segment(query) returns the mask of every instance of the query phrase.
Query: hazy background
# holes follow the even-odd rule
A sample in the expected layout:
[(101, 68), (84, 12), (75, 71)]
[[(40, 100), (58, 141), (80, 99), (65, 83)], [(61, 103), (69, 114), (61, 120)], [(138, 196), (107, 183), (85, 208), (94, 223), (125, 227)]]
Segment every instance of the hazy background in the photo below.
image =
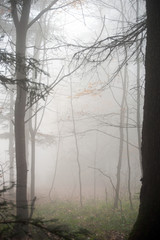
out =
[[(114, 193), (110, 178), (116, 186), (116, 175), (119, 156), (120, 134), (120, 128), (123, 128), (124, 135), (120, 191), (120, 197), (128, 198), (128, 162), (126, 138), (128, 128), (129, 142), (129, 157), (131, 168), (131, 183), (132, 195), (135, 196), (139, 191), (141, 177), (137, 133), (136, 113), (137, 109), (137, 89), (136, 85), (137, 77), (137, 70), (136, 59), (134, 58), (127, 64), (127, 94), (126, 96), (129, 114), (128, 126), (127, 124), (126, 117), (127, 106), (123, 110), (125, 114), (123, 126), (120, 126), (120, 106), (123, 94), (124, 69), (119, 72), (113, 80), (112, 77), (124, 55), (124, 51), (118, 52), (111, 57), (110, 61), (103, 62), (99, 65), (84, 62), (76, 72), (60, 81), (45, 100), (39, 102), (38, 109), (44, 106), (46, 108), (38, 111), (36, 120), (38, 124), (43, 116), (36, 138), (38, 139), (36, 146), (36, 194), (38, 201), (52, 200), (61, 198), (69, 200), (79, 200), (79, 184), (77, 155), (81, 170), (82, 190), (83, 199), (106, 199), (106, 192), (109, 199), (113, 199)], [(113, 1), (111, 5), (104, 8), (105, 4), (112, 1), (100, 1), (99, 5), (97, 1), (84, 1), (81, 6), (72, 6), (64, 9), (56, 10), (55, 13), (49, 12), (45, 18), (46, 22), (41, 22), (31, 29), (28, 35), (28, 56), (33, 56), (33, 49), (29, 47), (35, 44), (36, 34), (35, 29), (40, 29), (42, 37), (41, 47), (43, 47), (45, 42), (47, 49), (44, 56), (42, 50), (38, 53), (40, 59), (51, 59), (45, 63), (45, 70), (49, 73), (50, 77), (42, 75), (42, 81), (52, 83), (60, 72), (61, 77), (74, 69), (77, 65), (78, 60), (72, 59), (74, 52), (78, 52), (80, 48), (67, 45), (56, 50), (57, 44), (63, 45), (63, 41), (69, 44), (80, 45), (91, 44), (96, 41), (117, 33), (122, 33), (122, 17), (120, 7), (120, 1)], [(1, 178), (7, 185), (9, 180), (9, 166), (8, 143), (7, 135), (3, 134), (8, 132), (10, 119), (7, 112), (9, 109), (9, 90), (6, 92), (3, 87), (1, 90), (1, 113), (6, 115), (6, 120), (2, 122), (0, 131), (1, 135), (1, 148), (0, 152), (1, 166), (1, 171), (5, 172)], [(135, 22), (136, 17), (136, 13), (134, 8), (123, 1), (126, 21), (125, 26), (129, 23)], [(143, 86), (144, 72), (142, 59), (140, 59), (140, 65), (141, 93), (140, 98), (141, 118), (142, 120), (143, 98)], [(29, 139), (28, 154), (28, 183), (30, 183), (30, 160), (31, 156), (30, 149), (30, 141)], [(1, 43), (1, 46), (6, 46), (9, 37), (6, 36)], [(12, 25), (10, 34), (14, 42), (14, 28)], [(142, 15), (144, 7), (142, 2), (140, 5), (140, 15)], [(36, 8), (32, 11), (33, 17), (36, 13)], [(105, 177), (99, 170), (111, 178)], [(33, 126), (35, 120), (33, 117)]]

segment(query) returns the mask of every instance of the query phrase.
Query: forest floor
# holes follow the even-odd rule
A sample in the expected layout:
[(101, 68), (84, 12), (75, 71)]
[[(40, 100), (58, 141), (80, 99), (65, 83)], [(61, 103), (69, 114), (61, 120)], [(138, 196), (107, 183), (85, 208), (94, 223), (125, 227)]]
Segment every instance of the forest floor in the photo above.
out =
[[(98, 201), (95, 203), (91, 201), (86, 202), (82, 208), (77, 202), (67, 201), (55, 201), (51, 203), (42, 204), (38, 204), (34, 213), (34, 217), (45, 221), (52, 218), (53, 222), (57, 224), (62, 227), (64, 231), (66, 225), (70, 230), (68, 230), (72, 232), (77, 233), (77, 237), (74, 237), (70, 239), (81, 240), (123, 240), (127, 239), (127, 237), (136, 219), (138, 208), (138, 200), (135, 200), (133, 209), (131, 209), (129, 203), (125, 201), (122, 202), (121, 208), (117, 209), (113, 209), (113, 203), (107, 203), (102, 201)], [(58, 239), (63, 239), (62, 237)]]

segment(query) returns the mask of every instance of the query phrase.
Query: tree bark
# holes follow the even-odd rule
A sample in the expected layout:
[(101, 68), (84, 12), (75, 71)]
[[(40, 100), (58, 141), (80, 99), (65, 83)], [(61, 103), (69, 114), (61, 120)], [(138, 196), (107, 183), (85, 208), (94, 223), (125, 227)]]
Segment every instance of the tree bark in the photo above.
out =
[[(28, 214), (27, 191), (27, 165), (26, 160), (25, 137), (25, 116), (26, 96), (27, 92), (26, 91), (26, 75), (25, 60), (26, 44), (27, 28), (30, 10), (31, 0), (23, 1), (22, 6), (21, 12), (21, 16), (18, 16), (17, 4), (16, 1), (11, 1), (11, 11), (16, 30), (16, 78), (19, 83), (17, 86), (17, 92), (15, 106), (15, 137), (16, 159), (16, 172), (17, 176), (16, 187), (16, 215), (18, 219), (23, 221), (28, 219)], [(15, 228), (16, 232), (16, 239), (25, 239), (25, 233), (28, 229), (27, 225), (23, 226), (19, 224), (17, 224)]]
[(160, 65), (159, 67), (160, 59), (160, 0), (151, 1), (153, 0), (146, 0), (147, 16), (147, 36), (146, 59), (145, 66), (146, 70), (145, 85), (145, 91), (144, 114), (143, 122), (142, 141), (142, 162), (143, 174), (141, 191), (140, 196), (140, 202), (139, 213), (135, 224), (131, 233), (130, 232), (129, 240), (140, 240), (159, 239), (160, 235), (160, 222), (159, 224), (160, 218)]
[[(26, 157), (25, 134), (25, 117), (26, 95), (27, 95), (26, 88), (26, 76), (25, 59), (26, 45), (27, 27), (29, 16), (31, 0), (23, 2), (22, 10), (20, 19), (19, 21), (17, 10), (17, 6), (15, 1), (11, 1), (12, 13), (13, 18), (16, 30), (16, 78), (19, 83), (17, 86), (17, 92), (15, 106), (15, 137), (16, 159), (16, 172), (17, 176), (16, 187), (16, 215), (17, 219), (22, 220), (28, 220), (28, 213), (27, 190), (27, 166)], [(16, 234), (16, 239), (25, 239), (28, 229), (27, 225), (16, 224), (15, 228)]]
[[(16, 154), (16, 159), (17, 181), (16, 199), (17, 209), (17, 217), (19, 218), (23, 218), (27, 219), (28, 217), (27, 202), (27, 168), (26, 159), (25, 138), (25, 116), (26, 96), (26, 92), (24, 88), (25, 88), (25, 82), (21, 79), (25, 79), (25, 74), (22, 69), (23, 67), (18, 64), (17, 69), (18, 69), (16, 75), (17, 75), (16, 79), (22, 81), (22, 85), (21, 86), (17, 85), (17, 94), (15, 106), (15, 132)], [(17, 31), (16, 52), (18, 56), (24, 57), (25, 55), (25, 47), (26, 33), (23, 29), (19, 28)]]

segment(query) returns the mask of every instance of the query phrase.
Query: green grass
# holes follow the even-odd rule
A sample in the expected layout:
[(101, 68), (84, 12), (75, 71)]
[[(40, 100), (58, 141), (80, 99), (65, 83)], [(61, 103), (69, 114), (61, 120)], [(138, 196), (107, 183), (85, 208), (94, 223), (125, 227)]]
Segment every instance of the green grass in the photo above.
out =
[[(34, 216), (35, 217), (46, 219), (58, 219), (58, 223), (68, 225), (71, 231), (76, 231), (80, 228), (86, 229), (92, 233), (91, 237), (89, 237), (86, 239), (95, 240), (107, 240), (107, 236), (112, 232), (112, 233), (116, 232), (121, 233), (125, 236), (127, 236), (131, 229), (136, 219), (138, 206), (138, 202), (135, 202), (134, 206), (134, 210), (131, 210), (127, 202), (122, 202), (122, 210), (118, 209), (114, 211), (111, 204), (106, 205), (106, 202), (99, 201), (96, 205), (92, 202), (86, 202), (83, 207), (80, 207), (78, 203), (75, 202), (57, 201), (56, 202), (39, 205), (37, 206), (35, 211)], [(76, 239), (82, 239), (81, 237)]]

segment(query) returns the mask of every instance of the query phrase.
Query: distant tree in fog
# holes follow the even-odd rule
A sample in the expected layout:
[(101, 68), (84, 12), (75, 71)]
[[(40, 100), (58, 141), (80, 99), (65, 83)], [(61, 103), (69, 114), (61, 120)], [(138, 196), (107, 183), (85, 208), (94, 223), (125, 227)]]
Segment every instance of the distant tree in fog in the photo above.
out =
[[(120, 139), (119, 146), (119, 153), (118, 160), (116, 178), (117, 176), (116, 182), (116, 186), (114, 202), (114, 208), (118, 208), (119, 196), (120, 192), (121, 176), (121, 172), (123, 156), (124, 144), (124, 128), (125, 124), (126, 126), (127, 131), (129, 126), (125, 123), (126, 116), (128, 118), (128, 115), (126, 115), (127, 103), (127, 90), (128, 92), (127, 85), (127, 81), (129, 81), (128, 76), (128, 70), (127, 61), (124, 65), (123, 69), (121, 69), (119, 73), (121, 78), (122, 86), (122, 97), (120, 105), (120, 118), (119, 135)], [(125, 22), (125, 18), (124, 4), (122, 0), (120, 0), (121, 11), (120, 11), (122, 16), (121, 17), (121, 22), (122, 34), (124, 34), (125, 30), (124, 24)], [(124, 44), (124, 59), (127, 59), (128, 57), (127, 47)], [(129, 159), (129, 151), (126, 152), (128, 153), (127, 155), (128, 161)], [(130, 197), (130, 203), (131, 201), (131, 191), (129, 191)], [(128, 182), (128, 186), (130, 190), (130, 182)], [(127, 143), (129, 139), (128, 138), (128, 131), (127, 134)], [(129, 172), (129, 180), (130, 178), (130, 170)], [(117, 58), (119, 58), (118, 55)], [(127, 120), (128, 123), (128, 119)]]
[(78, 168), (78, 175), (79, 189), (80, 203), (81, 207), (83, 206), (83, 202), (82, 187), (82, 173), (81, 168), (80, 157), (79, 150), (78, 139), (76, 131), (76, 125), (74, 113), (73, 97), (72, 82), (70, 78), (70, 85), (71, 101), (71, 111), (73, 126), (73, 135), (75, 140), (76, 154), (76, 160)]
[[(143, 48), (146, 37), (146, 18), (145, 14), (141, 17), (136, 11), (136, 7), (139, 7), (140, 3), (135, 2), (137, 5), (127, 2), (119, 1), (121, 7), (116, 7), (116, 4), (113, 4), (108, 1), (100, 1), (100, 3), (106, 7), (112, 8), (116, 10), (120, 13), (122, 26), (118, 26), (117, 34), (109, 36), (105, 38), (101, 36), (106, 26), (103, 20), (103, 26), (100, 34), (93, 44), (86, 46), (76, 46), (80, 49), (75, 55), (75, 59), (78, 61), (83, 61), (87, 64), (88, 63), (93, 65), (90, 66), (97, 68), (106, 61), (112, 62), (112, 59), (115, 58), (115, 52), (120, 49), (123, 49), (122, 56), (120, 56), (120, 61), (118, 62), (118, 66), (106, 84), (103, 88), (104, 89), (117, 77), (121, 74), (123, 77), (122, 96), (119, 128), (120, 126), (120, 134), (119, 159), (117, 167), (116, 193), (115, 197), (114, 206), (118, 208), (118, 203), (120, 186), (121, 174), (121, 170), (123, 154), (123, 142), (126, 141), (124, 135), (124, 128), (127, 128), (126, 133), (127, 143), (129, 140), (129, 135), (127, 131), (129, 128), (129, 123), (127, 118), (127, 125), (125, 122), (126, 117), (128, 118), (129, 114), (128, 109), (126, 113), (125, 110), (129, 107), (127, 103), (126, 94), (127, 75), (126, 70), (131, 59), (137, 62), (137, 81), (136, 85), (137, 93), (137, 121), (134, 127), (137, 128), (138, 142), (138, 146), (140, 165), (141, 167), (141, 140), (140, 105), (141, 86), (140, 79), (140, 58), (143, 58)], [(127, 18), (123, 5), (130, 6), (133, 11), (135, 15), (135, 23), (131, 23)], [(128, 174), (128, 189), (129, 197), (131, 205), (131, 193), (130, 186), (131, 172), (129, 156), (128, 145), (127, 146), (127, 159), (129, 173)], [(124, 69), (124, 74), (122, 75), (121, 73)], [(116, 3), (118, 4), (118, 0)]]
[(94, 44), (80, 50), (77, 54), (78, 61), (82, 57), (87, 62), (91, 62), (96, 65), (106, 61), (112, 52), (118, 47), (126, 46), (131, 48), (130, 54), (122, 63), (118, 68), (118, 72), (131, 57), (137, 55), (137, 47), (140, 47), (143, 41), (146, 37), (146, 28), (147, 30), (147, 40), (145, 64), (146, 73), (145, 80), (145, 88), (144, 111), (142, 135), (142, 173), (143, 171), (142, 180), (142, 184), (140, 196), (140, 204), (138, 217), (129, 237), (129, 240), (143, 240), (158, 239), (160, 235), (159, 230), (160, 206), (159, 201), (160, 203), (160, 150), (159, 146), (160, 142), (160, 103), (159, 99), (160, 93), (160, 70), (159, 66), (160, 60), (160, 4), (158, 0), (153, 1), (151, 0), (146, 0), (147, 18), (143, 17), (122, 34), (97, 41)]

